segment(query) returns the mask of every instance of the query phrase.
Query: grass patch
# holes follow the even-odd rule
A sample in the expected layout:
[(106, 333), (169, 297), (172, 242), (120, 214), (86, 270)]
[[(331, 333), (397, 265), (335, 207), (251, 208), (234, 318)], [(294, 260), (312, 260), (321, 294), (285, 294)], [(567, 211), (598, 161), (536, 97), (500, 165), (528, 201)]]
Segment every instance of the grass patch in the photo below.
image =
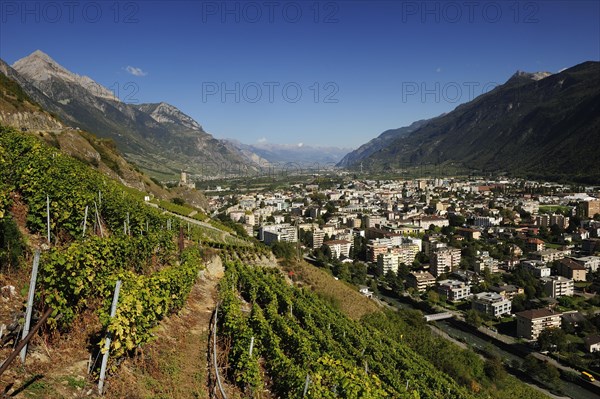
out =
[(69, 376), (62, 377), (61, 380), (62, 381), (66, 382), (69, 387), (76, 389), (78, 388), (81, 389), (85, 388), (86, 384), (86, 381), (82, 378), (80, 378), (69, 375)]
[(365, 297), (353, 286), (340, 280), (334, 280), (332, 276), (327, 272), (305, 262), (299, 262), (291, 261), (284, 264), (284, 268), (287, 272), (294, 271), (294, 279), (306, 284), (322, 298), (351, 318), (357, 320), (367, 314), (379, 311), (380, 309), (374, 301)]

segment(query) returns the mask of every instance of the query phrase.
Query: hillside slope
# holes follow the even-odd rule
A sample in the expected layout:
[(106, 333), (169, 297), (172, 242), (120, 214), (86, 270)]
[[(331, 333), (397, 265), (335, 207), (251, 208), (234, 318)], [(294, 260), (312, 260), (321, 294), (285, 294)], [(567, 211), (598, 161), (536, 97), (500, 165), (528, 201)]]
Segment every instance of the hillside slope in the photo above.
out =
[(430, 121), (428, 120), (419, 120), (407, 126), (395, 129), (386, 130), (377, 137), (362, 145), (357, 149), (345, 155), (336, 166), (343, 167), (347, 167), (356, 164), (374, 153), (383, 149), (398, 139), (406, 136), (420, 128)]
[(3, 73), (0, 67), (0, 125), (13, 127), (19, 130), (40, 136), (49, 144), (58, 148), (65, 153), (80, 160), (105, 174), (111, 178), (119, 181), (126, 186), (145, 192), (150, 193), (161, 199), (168, 199), (176, 196), (185, 197), (189, 204), (203, 208), (207, 206), (206, 198), (199, 191), (183, 188), (179, 188), (170, 192), (140, 171), (138, 167), (131, 164), (123, 157), (111, 139), (102, 139), (79, 129), (70, 128), (61, 123), (54, 115), (47, 112), (25, 92), (17, 82)]
[[(172, 179), (184, 170), (193, 174), (212, 175), (225, 174), (248, 163), (247, 159), (233, 147), (205, 132), (199, 124), (176, 108), (165, 103), (136, 105), (126, 103), (115, 97), (111, 91), (89, 78), (70, 72), (40, 50), (15, 62), (12, 68), (0, 61), (0, 71), (17, 82), (28, 95), (44, 109), (58, 116), (64, 124), (86, 130), (102, 138), (111, 138), (128, 160), (132, 160), (148, 173), (166, 180)], [(138, 89), (134, 82), (123, 83), (122, 91), (127, 93), (127, 100), (136, 101), (128, 95)]]
[(388, 146), (370, 155), (363, 164), (374, 170), (392, 170), (399, 167), (423, 163), (456, 162), (473, 169), (500, 170), (528, 176), (596, 182), (600, 177), (600, 164), (597, 150), (600, 146), (600, 62), (586, 62), (553, 75), (517, 73), (504, 84), (468, 103), (459, 106), (453, 111), (432, 121), (409, 135), (396, 140)]

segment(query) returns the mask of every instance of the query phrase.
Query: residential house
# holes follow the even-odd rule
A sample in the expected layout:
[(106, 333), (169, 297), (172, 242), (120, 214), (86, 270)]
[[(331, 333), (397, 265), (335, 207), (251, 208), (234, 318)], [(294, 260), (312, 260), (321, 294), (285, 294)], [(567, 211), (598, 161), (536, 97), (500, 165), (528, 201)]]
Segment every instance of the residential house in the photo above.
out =
[(455, 232), (459, 235), (464, 237), (468, 239), (477, 240), (481, 239), (481, 231), (480, 231), (476, 229), (458, 227), (460, 228), (456, 228)]
[(520, 265), (530, 271), (534, 276), (539, 278), (543, 277), (547, 277), (551, 275), (551, 269), (545, 263), (541, 261), (531, 260), (523, 260)]
[(490, 291), (497, 293), (506, 298), (510, 300), (512, 300), (515, 296), (519, 295), (524, 294), (524, 289), (520, 287), (518, 287), (514, 285), (510, 285), (504, 284), (505, 285), (494, 286), (490, 287)]
[(600, 335), (599, 335), (593, 334), (595, 335), (591, 335), (584, 338), (584, 344), (587, 352), (591, 353), (594, 352), (600, 351)]
[(526, 238), (525, 241), (525, 246), (526, 250), (530, 252), (541, 251), (544, 249), (544, 241), (540, 239), (536, 238)]
[(570, 258), (581, 265), (586, 268), (586, 270), (590, 273), (595, 273), (600, 267), (600, 257), (598, 256), (585, 256), (587, 257), (572, 258)]
[(488, 251), (484, 251), (480, 253), (475, 262), (474, 270), (478, 273), (483, 273), (483, 271), (487, 269), (491, 273), (497, 273), (499, 270), (499, 264), (498, 260), (491, 257)]

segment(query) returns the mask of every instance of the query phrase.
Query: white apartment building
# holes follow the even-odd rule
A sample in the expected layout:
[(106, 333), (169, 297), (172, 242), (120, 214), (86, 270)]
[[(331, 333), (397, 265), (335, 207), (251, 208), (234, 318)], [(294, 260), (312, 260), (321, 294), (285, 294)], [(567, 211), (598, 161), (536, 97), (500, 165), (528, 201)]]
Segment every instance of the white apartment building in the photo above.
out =
[(331, 241), (325, 241), (322, 245), (327, 245), (330, 249), (332, 253), (332, 256), (339, 259), (342, 255), (348, 258), (352, 244), (350, 241), (344, 240), (329, 240)]
[(488, 269), (491, 273), (495, 273), (499, 272), (499, 260), (495, 259), (490, 256), (488, 251), (483, 251), (478, 257), (475, 263), (474, 271), (478, 273), (483, 273), (484, 269)]
[(315, 229), (312, 233), (312, 247), (313, 249), (317, 249), (321, 247), (322, 246), (324, 241), (325, 233), (323, 230), (319, 230)]
[(549, 297), (556, 298), (563, 296), (570, 296), (574, 295), (574, 280), (561, 276), (548, 276), (540, 279), (544, 287), (545, 292)]
[(551, 328), (561, 328), (561, 313), (555, 313), (545, 308), (543, 309), (536, 309), (523, 311), (516, 314), (517, 322), (517, 337), (523, 337), (529, 340), (537, 340), (540, 334), (544, 329)]
[(471, 286), (461, 281), (457, 280), (443, 280), (438, 282), (438, 293), (441, 295), (445, 295), (448, 300), (454, 302), (460, 301), (469, 298), (471, 295)]
[(400, 254), (392, 252), (386, 252), (388, 253), (379, 254), (377, 258), (377, 263), (378, 267), (382, 269), (384, 274), (388, 273), (389, 271), (393, 271), (394, 273), (398, 273), (399, 264), (400, 264), (399, 260)]
[(494, 226), (498, 226), (502, 220), (502, 217), (498, 218), (487, 216), (476, 216), (473, 220), (473, 225), (477, 227), (486, 228)]
[(497, 293), (491, 292), (484, 292), (475, 294), (472, 304), (472, 308), (479, 312), (487, 314), (493, 317), (500, 317), (504, 314), (510, 314), (512, 309), (511, 301)]
[(428, 272), (424, 271), (417, 271), (410, 273), (407, 277), (406, 281), (408, 286), (414, 288), (420, 292), (425, 292), (428, 287), (435, 285), (436, 281), (435, 277)]
[(547, 277), (551, 275), (551, 269), (545, 263), (541, 261), (531, 260), (526, 260), (521, 262), (521, 266), (532, 272), (534, 276), (539, 278), (543, 277)]
[(553, 249), (545, 249), (547, 250), (537, 251), (530, 254), (535, 260), (539, 260), (546, 263), (551, 262), (562, 259), (572, 254), (570, 249), (563, 250)]
[(430, 261), (430, 273), (437, 277), (442, 274), (451, 272), (459, 266), (461, 258), (461, 251), (457, 248), (447, 247), (445, 248), (441, 248), (436, 251), (432, 253)]
[(259, 230), (259, 239), (268, 245), (274, 242), (297, 242), (298, 238), (296, 227), (285, 223), (277, 224), (261, 226)]

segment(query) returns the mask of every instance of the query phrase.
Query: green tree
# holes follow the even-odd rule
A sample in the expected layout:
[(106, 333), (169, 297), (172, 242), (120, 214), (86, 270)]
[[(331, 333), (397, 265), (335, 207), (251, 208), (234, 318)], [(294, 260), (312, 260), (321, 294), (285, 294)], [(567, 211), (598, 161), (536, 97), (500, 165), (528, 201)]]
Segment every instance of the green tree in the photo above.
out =
[(542, 350), (546, 350), (554, 352), (561, 352), (565, 351), (567, 343), (566, 342), (566, 333), (560, 328), (549, 328), (543, 330), (540, 334), (538, 338), (538, 342)]
[(434, 290), (429, 290), (427, 293), (427, 301), (431, 304), (435, 304), (439, 303), (440, 299), (440, 295)]
[(456, 227), (460, 227), (464, 225), (466, 221), (465, 217), (459, 214), (453, 213), (448, 216), (450, 226)]
[(493, 356), (486, 360), (484, 367), (484, 371), (486, 375), (492, 382), (497, 382), (506, 379), (507, 373), (505, 369), (499, 356)]
[(287, 260), (290, 260), (294, 258), (296, 254), (296, 246), (294, 243), (286, 242), (276, 242), (271, 245), (272, 252), (275, 256), (279, 258), (283, 258)]
[(178, 205), (182, 206), (186, 204), (185, 200), (183, 198), (179, 197), (176, 197), (172, 199), (171, 202), (177, 205)]
[(358, 285), (364, 285), (366, 280), (367, 274), (367, 267), (365, 263), (361, 262), (354, 261), (349, 267), (351, 276), (351, 280), (353, 284)]
[(335, 260), (333, 266), (333, 274), (341, 280), (350, 282), (351, 280), (351, 274), (347, 263), (341, 262), (339, 260)]
[(480, 314), (476, 310), (472, 309), (471, 309), (466, 312), (465, 317), (465, 321), (470, 325), (478, 328), (479, 327), (483, 324), (483, 320)]

